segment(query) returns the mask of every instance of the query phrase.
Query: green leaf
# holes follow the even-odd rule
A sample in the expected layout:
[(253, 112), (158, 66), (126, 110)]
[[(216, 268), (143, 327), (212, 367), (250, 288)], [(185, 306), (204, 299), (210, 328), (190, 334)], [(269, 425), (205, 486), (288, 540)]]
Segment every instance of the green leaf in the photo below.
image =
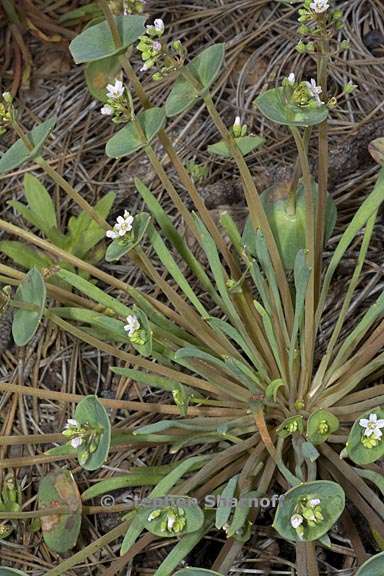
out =
[(120, 158), (132, 154), (151, 142), (158, 132), (164, 127), (166, 120), (164, 108), (154, 107), (143, 111), (137, 115), (136, 119), (139, 123), (145, 135), (146, 141), (143, 141), (133, 122), (129, 123), (110, 138), (106, 145), (105, 151), (108, 157), (113, 158)]
[[(288, 540), (297, 542), (304, 541), (313, 541), (317, 540), (326, 534), (343, 512), (345, 504), (345, 497), (343, 489), (337, 483), (330, 481), (314, 481), (304, 483), (291, 489), (285, 493), (283, 498), (279, 503), (275, 516), (273, 526), (279, 533), (282, 536)], [(305, 525), (303, 538), (300, 540), (296, 531), (291, 525), (291, 518), (295, 512), (296, 505), (300, 502), (302, 498), (316, 498), (320, 499), (321, 512), (324, 518), (314, 526)]]
[(113, 56), (87, 63), (85, 67), (85, 77), (88, 89), (91, 95), (96, 99), (104, 103), (107, 102), (108, 98), (106, 92), (106, 88), (109, 83), (113, 84), (115, 80), (119, 75), (121, 70), (121, 66), (118, 55), (113, 55)]
[(303, 456), (311, 462), (313, 463), (314, 462), (318, 459), (320, 455), (319, 451), (315, 448), (314, 444), (311, 442), (305, 441), (307, 442), (303, 442), (301, 448)]
[(144, 33), (145, 29), (144, 25), (145, 17), (135, 15), (131, 16), (127, 15), (114, 17), (121, 41), (121, 47), (117, 48), (114, 41), (110, 28), (107, 22), (105, 21), (85, 29), (82, 33), (75, 37), (70, 44), (69, 49), (76, 64), (103, 59), (118, 53), (132, 44)]
[(237, 485), (238, 481), (238, 474), (229, 480), (221, 493), (217, 509), (216, 510), (216, 516), (215, 525), (217, 529), (222, 529), (227, 523), (231, 514), (233, 507), (231, 502), (236, 490)]
[(288, 386), (287, 385), (282, 379), (275, 379), (269, 383), (266, 389), (265, 396), (266, 394), (266, 399), (276, 402), (277, 398), (277, 394), (280, 387), (284, 386)]
[(328, 411), (324, 409), (320, 409), (310, 415), (307, 425), (307, 436), (313, 444), (320, 444), (326, 441), (330, 435), (337, 431), (340, 425), (338, 418)]
[(147, 467), (143, 467), (142, 471), (133, 472), (129, 474), (111, 478), (96, 483), (82, 493), (82, 500), (85, 501), (103, 494), (112, 492), (112, 491), (124, 488), (156, 485), (164, 476), (164, 474), (152, 474), (148, 472)]
[(90, 395), (81, 400), (77, 406), (75, 412), (74, 417), (79, 424), (87, 424), (92, 427), (99, 428), (101, 431), (96, 451), (92, 453), (84, 464), (81, 464), (84, 469), (89, 470), (95, 470), (101, 467), (106, 460), (108, 456), (111, 440), (111, 427), (109, 418), (105, 409), (96, 396)]
[[(177, 509), (180, 517), (184, 520), (185, 524), (183, 528), (177, 535), (179, 536), (195, 532), (201, 528), (204, 522), (204, 513), (193, 498), (177, 495), (167, 495), (166, 497), (158, 498), (153, 498), (144, 499), (138, 510), (138, 517), (141, 521), (143, 526), (154, 535), (162, 537), (170, 537), (175, 536), (175, 532), (164, 526), (164, 520), (170, 507)], [(156, 511), (160, 511), (160, 515), (156, 518), (151, 519), (151, 515)]]
[(46, 508), (63, 507), (68, 508), (68, 513), (43, 516), (41, 518), (41, 522), (44, 541), (51, 550), (59, 553), (63, 553), (71, 549), (76, 544), (80, 530), (81, 524), (81, 519), (82, 505), (79, 491), (71, 472), (68, 470), (57, 470), (44, 475), (40, 482), (38, 494), (39, 510), (42, 511)]
[(34, 158), (39, 153), (42, 146), (55, 125), (56, 120), (52, 118), (36, 126), (29, 132), (26, 135), (33, 146), (33, 150), (29, 150), (20, 138), (0, 157), (0, 175), (16, 168), (26, 161)]
[(55, 207), (50, 195), (47, 190), (36, 177), (28, 173), (24, 177), (24, 193), (28, 202), (29, 207), (34, 214), (40, 219), (43, 224), (42, 232), (46, 233), (52, 228), (57, 228), (57, 223)]
[[(242, 154), (244, 156), (263, 145), (265, 141), (265, 139), (259, 136), (248, 135), (250, 136), (244, 136), (237, 138), (235, 138), (235, 142)], [(223, 157), (231, 157), (232, 155), (227, 145), (223, 139), (215, 144), (209, 145), (207, 150), (211, 154), (217, 155)]]
[(383, 496), (384, 496), (384, 476), (380, 473), (367, 469), (354, 468), (354, 470), (357, 474), (363, 478), (368, 480), (374, 484), (380, 491)]
[(313, 107), (309, 106), (301, 107), (285, 103), (283, 98), (284, 88), (279, 87), (265, 92), (258, 96), (255, 101), (258, 107), (264, 116), (276, 123), (291, 126), (309, 126), (319, 124), (328, 118), (328, 108), (324, 105)]
[(382, 438), (378, 440), (377, 446), (368, 448), (363, 445), (361, 441), (364, 436), (365, 429), (360, 424), (360, 419), (369, 419), (370, 414), (376, 414), (378, 419), (384, 419), (384, 408), (378, 407), (370, 410), (362, 414), (354, 423), (347, 440), (346, 447), (349, 458), (354, 462), (360, 466), (370, 464), (383, 457), (384, 453), (384, 441)]
[(88, 297), (94, 300), (100, 304), (114, 311), (121, 316), (126, 316), (131, 314), (132, 310), (117, 299), (111, 296), (104, 291), (85, 279), (84, 279), (78, 275), (67, 270), (61, 269), (53, 276), (66, 282)]
[(218, 75), (224, 59), (224, 44), (215, 44), (207, 48), (193, 59), (187, 66), (187, 70), (201, 86), (201, 90), (197, 89), (187, 80), (181, 75), (177, 79), (167, 99), (165, 107), (167, 116), (170, 117), (177, 115), (191, 107), (199, 98), (205, 94)]
[(187, 567), (189, 568), (184, 568), (178, 571), (173, 575), (175, 576), (222, 576), (222, 574), (214, 571), (201, 568)]
[(29, 310), (20, 308), (15, 309), (12, 327), (12, 332), (14, 340), (17, 346), (25, 346), (31, 339), (35, 333), (41, 320), (44, 310), (46, 298), (46, 289), (44, 281), (40, 273), (36, 268), (32, 268), (26, 275), (18, 287), (15, 296), (14, 300), (37, 308)]
[(153, 576), (170, 576), (174, 574), (174, 571), (180, 564), (190, 553), (193, 548), (200, 542), (209, 528), (204, 526), (202, 529), (187, 535), (182, 538), (167, 556), (156, 571)]
[(355, 576), (382, 576), (384, 573), (384, 552), (376, 555), (372, 557), (363, 564), (357, 572)]
[[(261, 196), (266, 215), (270, 224), (286, 269), (293, 270), (297, 253), (306, 248), (305, 240), (306, 218), (305, 196), (303, 184), (300, 183), (296, 192), (296, 199), (295, 214), (290, 214), (287, 209), (288, 205), (287, 192), (286, 186), (281, 186), (266, 190)], [(328, 240), (334, 228), (336, 221), (336, 208), (332, 197), (328, 194), (326, 209), (326, 220), (325, 239)], [(313, 182), (312, 194), (315, 206), (317, 205), (317, 184)]]
[(52, 264), (52, 260), (40, 251), (30, 248), (22, 242), (14, 241), (0, 241), (0, 251), (4, 253), (16, 263), (28, 269), (35, 267), (40, 269), (48, 267)]
[(134, 218), (131, 234), (131, 239), (118, 238), (113, 240), (111, 244), (108, 246), (105, 257), (107, 262), (113, 262), (119, 260), (124, 255), (136, 247), (142, 240), (147, 230), (150, 220), (150, 215), (143, 212), (144, 213), (137, 214)]

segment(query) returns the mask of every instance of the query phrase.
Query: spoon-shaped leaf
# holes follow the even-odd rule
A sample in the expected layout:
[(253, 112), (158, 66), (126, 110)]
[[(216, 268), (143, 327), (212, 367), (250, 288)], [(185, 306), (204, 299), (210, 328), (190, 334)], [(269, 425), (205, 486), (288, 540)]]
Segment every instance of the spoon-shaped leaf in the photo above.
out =
[(192, 85), (186, 78), (180, 75), (174, 85), (167, 99), (165, 107), (167, 116), (170, 117), (177, 115), (191, 107), (208, 89), (216, 79), (218, 75), (224, 59), (224, 44), (214, 44), (206, 49), (194, 58), (187, 66), (187, 70), (201, 86), (201, 91)]
[(121, 71), (121, 67), (118, 55), (112, 55), (112, 56), (99, 60), (88, 63), (85, 68), (85, 77), (89, 91), (93, 97), (102, 102), (106, 102), (107, 100), (106, 88), (109, 83), (113, 84), (115, 79)]
[(143, 142), (132, 121), (120, 130), (107, 142), (106, 149), (106, 154), (111, 158), (119, 158), (133, 153), (152, 141), (160, 129), (164, 127), (166, 119), (164, 108), (155, 107), (141, 112), (137, 115), (137, 120), (141, 126), (146, 138), (146, 142)]
[(58, 470), (44, 475), (39, 486), (38, 498), (40, 511), (49, 508), (65, 508), (69, 511), (63, 513), (51, 514), (41, 517), (41, 522), (44, 541), (50, 549), (60, 553), (63, 553), (71, 549), (76, 543), (80, 531), (82, 506), (80, 494), (76, 483), (70, 470)]
[(258, 96), (255, 101), (258, 107), (264, 116), (276, 123), (291, 126), (301, 126), (301, 127), (319, 124), (327, 118), (328, 114), (328, 108), (324, 105), (314, 107), (308, 106), (300, 107), (284, 102), (283, 95), (283, 88), (279, 87), (265, 92)]
[(32, 268), (26, 275), (16, 291), (15, 300), (27, 306), (31, 306), (32, 309), (27, 309), (19, 308), (15, 310), (12, 327), (12, 332), (15, 343), (19, 346), (24, 346), (31, 340), (37, 329), (43, 314), (46, 298), (46, 289), (44, 281), (40, 273), (36, 268)]
[(56, 120), (52, 118), (36, 126), (29, 132), (26, 135), (33, 146), (33, 150), (29, 150), (20, 138), (0, 157), (0, 174), (5, 173), (19, 166), (27, 160), (34, 158), (39, 152), (43, 144), (54, 127)]
[[(291, 541), (312, 541), (317, 540), (326, 534), (343, 512), (345, 504), (345, 497), (343, 489), (336, 483), (331, 481), (314, 481), (304, 483), (289, 490), (279, 502), (273, 525), (280, 535)], [(297, 504), (304, 498), (308, 499), (319, 499), (321, 504), (321, 511), (324, 518), (313, 526), (305, 525), (303, 538), (300, 539), (295, 529), (291, 524), (291, 519), (295, 512)]]
[(307, 436), (313, 444), (319, 444), (327, 440), (329, 436), (338, 430), (340, 424), (338, 418), (328, 411), (320, 408), (309, 417), (307, 427)]
[(81, 425), (89, 425), (90, 427), (100, 429), (100, 433), (96, 450), (90, 454), (86, 462), (81, 464), (84, 469), (89, 470), (95, 470), (101, 467), (107, 458), (109, 451), (111, 440), (111, 424), (107, 412), (96, 396), (91, 395), (86, 397), (77, 405), (74, 416), (75, 420)]
[(384, 551), (372, 557), (363, 564), (357, 572), (355, 576), (382, 576), (384, 573)]
[(376, 446), (368, 447), (364, 446), (361, 439), (368, 438), (365, 434), (366, 429), (359, 424), (362, 419), (369, 419), (370, 415), (376, 414), (378, 420), (384, 419), (384, 409), (380, 407), (371, 410), (363, 414), (356, 420), (349, 434), (346, 447), (349, 458), (358, 465), (365, 465), (370, 464), (383, 457), (384, 455), (384, 441), (381, 437), (378, 441)]
[(134, 15), (115, 16), (115, 21), (121, 41), (121, 47), (117, 48), (114, 41), (110, 28), (107, 22), (105, 21), (87, 28), (80, 34), (74, 38), (70, 44), (69, 49), (76, 64), (83, 63), (102, 59), (113, 55), (133, 44), (144, 32), (144, 27), (145, 17)]

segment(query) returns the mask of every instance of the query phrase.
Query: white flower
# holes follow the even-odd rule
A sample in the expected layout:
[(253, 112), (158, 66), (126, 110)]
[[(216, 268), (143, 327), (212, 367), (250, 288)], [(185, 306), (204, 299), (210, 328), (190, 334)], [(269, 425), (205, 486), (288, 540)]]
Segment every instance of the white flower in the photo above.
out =
[(115, 224), (112, 230), (108, 230), (106, 233), (106, 237), (114, 239), (123, 237), (126, 234), (132, 230), (134, 218), (128, 211), (124, 211), (124, 216), (118, 216)]
[(78, 422), (74, 419), (68, 419), (66, 424), (65, 427), (66, 428), (77, 428), (78, 426)]
[(288, 75), (287, 80), (290, 85), (294, 85), (295, 83), (295, 74), (292, 72)]
[(113, 115), (113, 111), (114, 112), (112, 107), (108, 105), (106, 105), (102, 107), (100, 111), (102, 115), (109, 115), (107, 116)]
[(140, 324), (137, 317), (134, 315), (129, 315), (126, 319), (127, 323), (124, 327), (124, 329), (128, 334), (129, 337), (133, 336), (135, 332), (139, 329), (140, 329)]
[(111, 99), (116, 99), (120, 97), (124, 94), (125, 89), (122, 81), (116, 79), (114, 84), (108, 84), (106, 88), (107, 97)]
[(314, 0), (310, 5), (310, 7), (315, 13), (320, 14), (328, 10), (329, 6), (329, 1), (327, 0)]
[(291, 526), (295, 529), (297, 529), (302, 524), (304, 519), (303, 518), (300, 514), (295, 514), (290, 518)]
[(310, 82), (306, 82), (306, 84), (309, 90), (319, 106), (323, 104), (322, 100), (320, 99), (320, 95), (322, 92), (322, 88), (316, 84), (316, 80), (312, 79), (311, 78)]
[(147, 25), (146, 28), (149, 33), (157, 33), (160, 37), (163, 33), (165, 29), (165, 27), (164, 23), (162, 19), (155, 19), (153, 25)]
[(80, 437), (75, 437), (71, 439), (71, 446), (76, 449), (82, 444), (82, 438)]
[(369, 415), (369, 419), (362, 418), (359, 422), (360, 426), (364, 428), (364, 435), (368, 437), (372, 436), (376, 439), (380, 439), (383, 434), (380, 428), (384, 428), (384, 419), (378, 419), (376, 414), (373, 413)]
[(321, 504), (319, 503), (321, 502), (319, 498), (313, 498), (309, 500), (309, 504), (311, 507), (315, 507)]
[(160, 42), (156, 40), (157, 41), (153, 41), (152, 45), (153, 51), (154, 49), (157, 53), (158, 52), (160, 51), (162, 47), (161, 42)]
[(167, 518), (167, 527), (168, 531), (172, 531), (172, 529), (174, 525), (176, 520), (176, 516), (175, 515), (170, 513)]
[(240, 116), (236, 116), (233, 127), (241, 127), (241, 121)]

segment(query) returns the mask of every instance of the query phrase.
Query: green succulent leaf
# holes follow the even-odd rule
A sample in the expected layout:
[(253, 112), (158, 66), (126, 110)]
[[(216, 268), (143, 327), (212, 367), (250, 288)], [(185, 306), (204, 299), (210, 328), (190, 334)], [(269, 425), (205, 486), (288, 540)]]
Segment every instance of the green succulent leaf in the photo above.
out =
[(320, 408), (309, 417), (307, 425), (307, 436), (313, 444), (320, 444), (326, 441), (330, 435), (337, 431), (340, 425), (338, 418), (328, 411)]
[(104, 21), (96, 25), (88, 27), (80, 34), (74, 38), (70, 44), (69, 49), (76, 64), (103, 59), (118, 53), (132, 44), (143, 34), (145, 29), (144, 25), (146, 17), (134, 15), (133, 16), (126, 15), (122, 16), (116, 16), (114, 19), (121, 41), (121, 46), (117, 49), (108, 23)]
[(118, 77), (121, 71), (121, 66), (118, 55), (113, 55), (103, 59), (90, 62), (88, 62), (85, 67), (85, 77), (88, 89), (91, 95), (96, 99), (104, 103), (107, 99), (106, 88), (109, 83), (113, 84), (116, 77)]
[(36, 177), (28, 173), (24, 177), (24, 193), (31, 211), (41, 220), (42, 224), (41, 230), (48, 235), (50, 228), (57, 228), (57, 223), (55, 206), (49, 193), (43, 184)]
[(40, 323), (44, 310), (46, 298), (46, 289), (44, 281), (40, 273), (36, 268), (32, 268), (26, 275), (16, 291), (15, 300), (27, 306), (32, 306), (32, 309), (27, 309), (19, 308), (15, 310), (13, 319), (12, 332), (15, 343), (19, 346), (24, 346), (32, 339)]
[[(319, 539), (327, 533), (343, 512), (345, 504), (345, 497), (343, 489), (336, 483), (331, 481), (314, 481), (304, 483), (289, 490), (279, 502), (273, 525), (280, 535), (290, 541), (300, 542), (301, 541), (314, 541)], [(299, 538), (298, 534), (291, 524), (291, 519), (295, 512), (297, 504), (303, 499), (319, 498), (320, 502), (323, 519), (313, 526), (305, 525), (303, 537)]]
[[(97, 447), (95, 451), (91, 453), (85, 462), (81, 462), (81, 466), (87, 470), (95, 470), (101, 467), (106, 460), (108, 456), (111, 440), (111, 424), (107, 412), (96, 396), (90, 395), (81, 400), (77, 406), (75, 412), (74, 417), (80, 425), (87, 425), (100, 430)], [(81, 446), (77, 452), (79, 457)]]
[(59, 508), (64, 507), (68, 509), (68, 513), (42, 516), (41, 521), (43, 536), (45, 542), (50, 549), (59, 553), (63, 553), (71, 549), (76, 544), (80, 530), (81, 522), (82, 505), (79, 491), (71, 472), (68, 470), (56, 470), (43, 476), (40, 483), (38, 494), (39, 510), (42, 511), (47, 508)]
[(276, 123), (291, 126), (295, 126), (304, 127), (319, 124), (328, 118), (328, 108), (324, 105), (313, 107), (309, 106), (301, 107), (285, 103), (283, 97), (283, 88), (279, 87), (274, 89), (269, 90), (258, 96), (255, 101), (262, 114), (270, 120)]
[(279, 388), (283, 386), (286, 386), (286, 383), (281, 379), (275, 379), (269, 383), (266, 389), (265, 396), (266, 394), (266, 399), (272, 401), (276, 402)]
[(357, 572), (355, 576), (382, 576), (384, 573), (384, 552), (382, 552), (372, 557), (363, 564)]
[(28, 269), (35, 267), (39, 269), (50, 266), (52, 262), (49, 257), (37, 250), (30, 248), (23, 243), (18, 241), (5, 240), (0, 242), (0, 252), (2, 252), (12, 259), (15, 263)]
[(154, 107), (138, 113), (136, 119), (141, 127), (146, 139), (144, 143), (133, 122), (128, 123), (125, 127), (120, 130), (107, 142), (105, 150), (108, 157), (113, 158), (120, 158), (132, 154), (151, 142), (158, 132), (165, 126), (166, 117), (164, 108)]
[(304, 429), (304, 420), (301, 415), (297, 415), (288, 418), (284, 420), (276, 430), (279, 437), (284, 438), (288, 437), (292, 434), (297, 432), (301, 433)]
[(231, 514), (233, 508), (231, 504), (228, 505), (228, 501), (230, 503), (235, 494), (236, 489), (238, 481), (238, 474), (229, 480), (225, 486), (221, 494), (222, 501), (220, 501), (216, 510), (216, 516), (215, 525), (217, 529), (221, 529), (228, 521)]
[[(296, 192), (296, 205), (294, 214), (290, 214), (288, 210), (287, 190), (285, 186), (282, 186), (266, 190), (261, 197), (266, 214), (283, 260), (284, 265), (287, 270), (293, 270), (297, 253), (306, 248), (305, 241), (306, 217), (304, 186), (300, 183)], [(330, 195), (328, 195), (326, 209), (325, 239), (328, 240), (331, 235), (335, 225), (337, 216), (335, 203)], [(317, 204), (317, 186), (315, 182), (313, 184), (313, 196), (315, 207)]]
[(34, 158), (39, 153), (41, 148), (54, 127), (56, 121), (54, 117), (36, 126), (29, 132), (26, 135), (33, 146), (32, 150), (28, 149), (21, 139), (18, 139), (0, 158), (0, 175), (18, 167), (26, 161)]
[[(204, 512), (192, 498), (184, 496), (175, 496), (169, 495), (165, 497), (146, 501), (141, 504), (137, 514), (143, 525), (148, 531), (157, 536), (164, 537), (171, 537), (179, 534), (183, 535), (195, 532), (201, 528), (204, 522)], [(176, 530), (169, 528), (174, 520), (174, 527), (179, 519), (181, 521), (180, 530)], [(173, 513), (177, 519), (173, 520)]]
[(207, 48), (193, 59), (187, 66), (187, 70), (201, 86), (201, 89), (196, 89), (181, 73), (176, 81), (167, 99), (165, 107), (167, 116), (170, 117), (177, 115), (191, 107), (201, 96), (203, 96), (211, 85), (216, 79), (218, 75), (224, 59), (224, 44), (215, 44)]
[[(254, 150), (261, 147), (264, 143), (265, 139), (259, 136), (254, 136), (250, 135), (248, 136), (243, 136), (235, 139), (235, 142), (242, 154), (244, 156), (248, 154)], [(223, 157), (231, 157), (232, 155), (227, 145), (224, 140), (222, 140), (214, 144), (208, 146), (208, 153), (216, 155)]]
[(145, 213), (140, 213), (134, 217), (131, 238), (114, 239), (107, 249), (105, 257), (107, 262), (113, 262), (118, 260), (127, 253), (136, 247), (142, 240), (147, 230), (151, 218), (149, 214)]
[(377, 407), (363, 414), (355, 421), (348, 437), (346, 447), (348, 456), (352, 461), (360, 466), (370, 464), (383, 457), (384, 455), (384, 442), (382, 438), (379, 439), (376, 446), (367, 447), (362, 443), (362, 439), (367, 438), (364, 434), (365, 429), (360, 424), (360, 419), (369, 419), (370, 414), (376, 414), (378, 419), (384, 419), (384, 409), (380, 407)]

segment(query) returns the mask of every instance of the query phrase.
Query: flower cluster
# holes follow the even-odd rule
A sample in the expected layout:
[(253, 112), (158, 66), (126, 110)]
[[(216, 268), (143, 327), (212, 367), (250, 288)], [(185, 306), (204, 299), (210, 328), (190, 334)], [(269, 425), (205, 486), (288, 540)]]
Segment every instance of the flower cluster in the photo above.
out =
[(144, 10), (145, 6), (145, 0), (109, 0), (109, 6), (113, 14), (119, 15), (120, 14), (128, 15), (131, 14), (142, 14)]
[(148, 521), (151, 522), (156, 519), (161, 518), (161, 523), (160, 528), (161, 532), (167, 532), (175, 534), (178, 534), (183, 531), (186, 525), (185, 511), (181, 508), (176, 506), (171, 506), (164, 509), (158, 509), (151, 512), (148, 517)]
[(128, 234), (131, 236), (133, 227), (134, 218), (129, 211), (125, 210), (123, 216), (118, 216), (115, 224), (112, 229), (107, 231), (106, 234), (107, 237), (112, 239), (123, 238)]
[(69, 442), (72, 447), (78, 450), (78, 458), (80, 465), (85, 464), (89, 458), (91, 454), (95, 452), (98, 446), (101, 432), (101, 429), (97, 429), (91, 426), (87, 423), (83, 424), (78, 423), (76, 419), (68, 419), (64, 430), (63, 435), (69, 438)]
[(382, 441), (383, 433), (381, 430), (384, 426), (384, 419), (378, 419), (377, 414), (371, 413), (368, 418), (362, 418), (359, 422), (360, 426), (364, 429), (361, 440), (362, 444), (367, 448), (375, 447)]
[(146, 25), (146, 33), (140, 37), (137, 47), (143, 61), (141, 71), (146, 71), (152, 69), (156, 66), (156, 72), (153, 73), (152, 78), (155, 80), (160, 80), (164, 78), (173, 71), (177, 70), (179, 66), (183, 64), (185, 56), (185, 52), (181, 42), (177, 40), (172, 42), (169, 48), (163, 39), (165, 28), (163, 20), (159, 19), (155, 19), (153, 25)]
[(122, 81), (117, 78), (114, 83), (107, 85), (106, 90), (107, 101), (100, 111), (102, 115), (111, 116), (114, 122), (117, 123), (130, 120), (130, 103), (126, 89)]
[(294, 513), (291, 517), (290, 521), (291, 525), (295, 530), (300, 539), (304, 538), (305, 527), (314, 527), (324, 520), (321, 508), (321, 502), (319, 498), (314, 497), (312, 498), (302, 498), (295, 507)]
[(136, 315), (129, 315), (126, 319), (126, 323), (124, 326), (124, 330), (126, 331), (129, 338), (132, 343), (136, 344), (141, 345), (145, 344), (146, 340), (146, 335), (145, 331), (142, 327), (139, 320)]
[(2, 95), (2, 101), (0, 101), (0, 136), (5, 133), (12, 120), (12, 102), (13, 100), (12, 95), (8, 92), (4, 92)]
[(234, 123), (231, 128), (231, 132), (235, 139), (236, 138), (246, 136), (247, 132), (247, 128), (248, 129), (246, 124), (242, 125), (241, 120), (239, 116), (236, 116)]
[(322, 88), (317, 83), (315, 79), (311, 79), (310, 81), (306, 81), (296, 82), (295, 74), (291, 72), (288, 77), (283, 80), (283, 86), (286, 90), (289, 101), (296, 106), (304, 107), (302, 106), (317, 107), (323, 105), (324, 103), (321, 99)]

